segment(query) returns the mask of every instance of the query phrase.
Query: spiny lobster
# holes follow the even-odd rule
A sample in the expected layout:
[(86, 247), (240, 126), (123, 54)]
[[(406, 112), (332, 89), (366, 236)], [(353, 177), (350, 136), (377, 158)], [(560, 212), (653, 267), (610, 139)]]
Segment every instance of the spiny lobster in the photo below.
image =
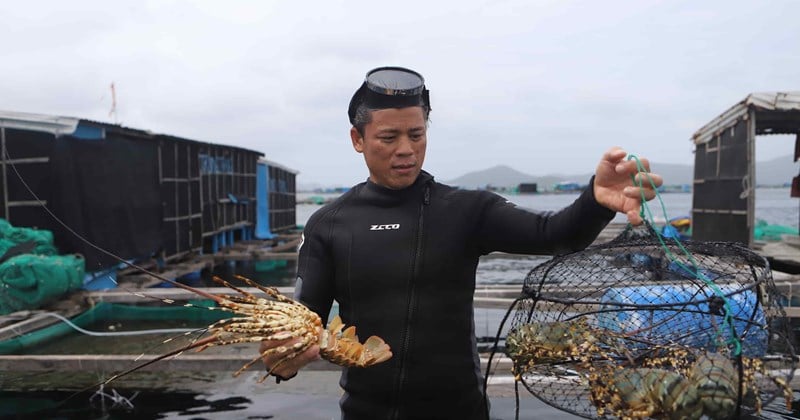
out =
[(318, 345), (323, 359), (344, 367), (367, 367), (386, 361), (392, 357), (391, 349), (380, 337), (371, 336), (363, 344), (359, 342), (354, 325), (346, 328), (338, 315), (330, 321), (327, 329), (323, 329), (320, 317), (304, 305), (280, 294), (275, 288), (262, 286), (245, 277), (236, 275), (238, 279), (266, 294), (268, 298), (258, 297), (216, 276), (212, 277), (215, 281), (239, 293), (239, 295), (214, 295), (165, 278), (160, 279), (214, 301), (218, 305), (215, 309), (233, 313), (233, 317), (217, 321), (208, 327), (209, 336), (108, 378), (102, 384), (106, 384), (118, 378), (155, 362), (191, 349), (203, 350), (209, 347), (249, 342), (256, 343), (267, 340), (281, 340), (300, 338), (297, 342), (289, 347), (279, 346), (264, 351), (233, 374), (236, 377), (267, 355), (283, 355), (259, 381), (265, 380), (277, 367), (313, 346)]
[[(591, 397), (598, 409), (598, 415), (602, 416), (607, 411), (624, 419), (650, 417), (676, 419), (699, 419), (704, 416), (710, 419), (727, 419), (735, 415), (741, 404), (754, 407), (756, 416), (761, 412), (761, 402), (756, 375), (768, 376), (760, 360), (742, 357), (743, 376), (741, 380), (742, 398), (739, 398), (740, 382), (739, 372), (733, 361), (723, 354), (712, 352), (700, 352), (693, 360), (691, 355), (681, 351), (685, 356), (679, 359), (665, 358), (661, 362), (664, 368), (650, 367), (624, 368), (619, 367), (599, 373), (590, 379)], [(787, 409), (791, 409), (792, 391), (783, 378), (769, 377), (784, 394)]]

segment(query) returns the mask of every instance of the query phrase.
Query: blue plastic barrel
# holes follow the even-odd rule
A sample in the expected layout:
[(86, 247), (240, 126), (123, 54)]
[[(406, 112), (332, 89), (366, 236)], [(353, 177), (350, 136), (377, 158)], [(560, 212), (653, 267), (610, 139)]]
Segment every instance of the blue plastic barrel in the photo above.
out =
[[(724, 323), (723, 313), (716, 309), (709, 311), (709, 304), (724, 311), (719, 303), (723, 301), (712, 288), (694, 284), (668, 285), (659, 284), (641, 286), (612, 288), (606, 291), (601, 299), (601, 310), (597, 317), (600, 327), (631, 338), (634, 346), (649, 343), (664, 345), (674, 344), (711, 350), (730, 344), (734, 336), (732, 329)], [(717, 286), (730, 307), (733, 330), (741, 345), (742, 354), (749, 357), (760, 357), (766, 353), (768, 336), (765, 316), (753, 290), (724, 286)], [(649, 309), (642, 305), (652, 305)]]

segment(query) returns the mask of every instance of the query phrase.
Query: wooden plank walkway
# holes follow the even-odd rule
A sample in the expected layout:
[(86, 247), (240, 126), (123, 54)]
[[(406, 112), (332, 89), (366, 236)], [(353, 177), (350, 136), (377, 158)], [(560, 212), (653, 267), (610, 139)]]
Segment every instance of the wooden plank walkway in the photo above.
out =
[(774, 270), (800, 275), (800, 240), (798, 236), (783, 235), (783, 240), (778, 242), (758, 243), (754, 244), (754, 250), (761, 255), (765, 256)]
[[(48, 371), (71, 372), (83, 371), (96, 372), (120, 372), (157, 357), (157, 354), (137, 355), (133, 354), (111, 355), (0, 355), (0, 371), (11, 372), (44, 372)], [(229, 371), (233, 373), (258, 356), (258, 345), (246, 346), (226, 347), (224, 353), (208, 354), (189, 352), (157, 362), (142, 369), (144, 371)], [(316, 371), (333, 371), (342, 370), (339, 366), (324, 360), (318, 360), (309, 364), (304, 369)], [(499, 354), (492, 359), (493, 370), (509, 372), (512, 366), (511, 359)], [(489, 357), (481, 358), (481, 369), (485, 372)], [(260, 370), (264, 367), (258, 362), (251, 370)]]
[(201, 257), (208, 260), (215, 265), (219, 264), (226, 261), (255, 261), (278, 260), (297, 260), (297, 254), (296, 250), (301, 241), (299, 234), (291, 238), (287, 238), (286, 242), (268, 247), (256, 241), (243, 242), (237, 243), (229, 247), (223, 249), (217, 254)]
[[(241, 241), (227, 247), (222, 248), (218, 253), (205, 255), (195, 255), (184, 260), (169, 264), (165, 270), (159, 270), (153, 262), (137, 265), (162, 277), (174, 280), (189, 274), (213, 268), (229, 261), (257, 261), (280, 260), (292, 261), (298, 258), (297, 247), (301, 243), (300, 233), (279, 235), (270, 240), (259, 240)], [(132, 288), (148, 288), (163, 282), (157, 277), (132, 267), (128, 267), (118, 272), (118, 282)]]

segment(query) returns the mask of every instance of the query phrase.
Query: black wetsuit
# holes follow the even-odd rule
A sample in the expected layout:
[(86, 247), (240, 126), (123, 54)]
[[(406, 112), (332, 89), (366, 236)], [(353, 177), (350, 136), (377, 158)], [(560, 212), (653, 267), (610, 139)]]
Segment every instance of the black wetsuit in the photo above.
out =
[(388, 361), (369, 368), (348, 368), (343, 373), (340, 383), (345, 392), (341, 400), (343, 419), (485, 419), (482, 397), (482, 379), (474, 332), (473, 299), (476, 269), (480, 256), (493, 251), (532, 254), (554, 254), (583, 249), (590, 244), (616, 213), (599, 205), (594, 199), (591, 186), (569, 207), (554, 213), (536, 213), (522, 209), (491, 192), (461, 190), (435, 182), (432, 176), (423, 171), (414, 184), (404, 190), (390, 190), (367, 181), (354, 187), (335, 201), (317, 211), (306, 224), (299, 258), (296, 297), (326, 319), (334, 299), (339, 303), (341, 316), (346, 325), (355, 325), (361, 341), (372, 335), (380, 335), (391, 347), (394, 356)]

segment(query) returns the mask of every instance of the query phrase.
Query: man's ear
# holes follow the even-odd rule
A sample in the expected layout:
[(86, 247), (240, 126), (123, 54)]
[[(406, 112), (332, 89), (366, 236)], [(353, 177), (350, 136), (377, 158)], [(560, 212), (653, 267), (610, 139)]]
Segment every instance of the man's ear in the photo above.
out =
[(358, 153), (363, 153), (363, 147), (364, 139), (355, 127), (353, 126), (350, 131), (350, 134), (353, 147)]

